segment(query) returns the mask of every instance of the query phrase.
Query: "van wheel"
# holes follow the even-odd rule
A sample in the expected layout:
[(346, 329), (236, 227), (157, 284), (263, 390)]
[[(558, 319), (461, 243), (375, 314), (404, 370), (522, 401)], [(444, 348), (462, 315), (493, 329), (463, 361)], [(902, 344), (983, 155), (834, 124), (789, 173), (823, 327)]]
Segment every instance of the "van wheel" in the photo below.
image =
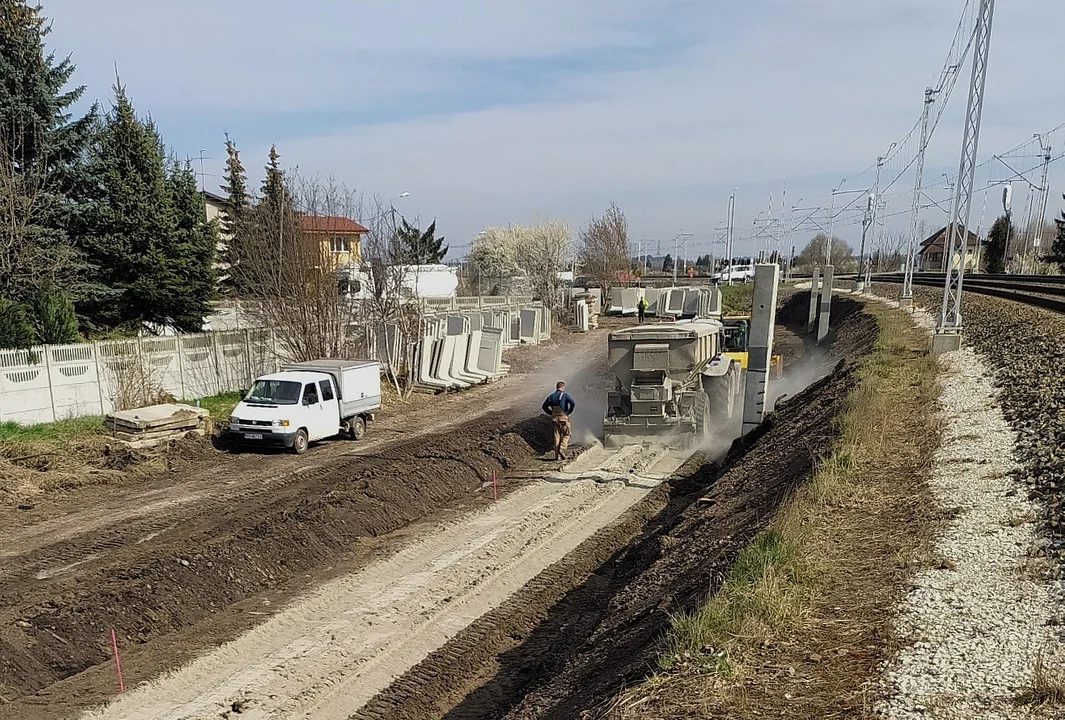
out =
[(292, 451), (296, 454), (304, 454), (308, 448), (309, 443), (308, 439), (307, 430), (301, 429), (297, 431), (293, 444)]
[(366, 433), (366, 426), (365, 419), (360, 416), (356, 416), (349, 422), (349, 430), (351, 438), (357, 441), (363, 439)]

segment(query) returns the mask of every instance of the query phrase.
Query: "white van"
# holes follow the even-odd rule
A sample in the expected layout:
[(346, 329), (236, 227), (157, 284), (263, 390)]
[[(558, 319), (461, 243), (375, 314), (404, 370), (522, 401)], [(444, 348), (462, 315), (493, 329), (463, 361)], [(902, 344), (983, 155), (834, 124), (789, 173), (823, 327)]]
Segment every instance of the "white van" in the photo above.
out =
[(281, 371), (257, 378), (246, 396), (235, 408), (230, 418), (229, 429), (232, 438), (240, 443), (282, 446), (298, 454), (305, 452), (310, 442), (332, 437), (345, 433), (357, 440), (365, 435), (367, 422), (373, 420), (373, 412), (381, 407), (380, 363), (375, 361), (324, 359), (285, 365)]
[(737, 281), (747, 283), (754, 279), (755, 273), (753, 265), (736, 265), (722, 271), (712, 276), (712, 279), (719, 282)]

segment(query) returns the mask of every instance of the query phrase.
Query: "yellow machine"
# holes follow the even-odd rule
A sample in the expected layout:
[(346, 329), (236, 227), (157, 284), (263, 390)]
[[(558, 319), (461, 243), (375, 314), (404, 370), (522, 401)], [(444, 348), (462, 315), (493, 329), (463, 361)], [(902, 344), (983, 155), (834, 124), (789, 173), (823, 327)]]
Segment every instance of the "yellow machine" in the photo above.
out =
[[(724, 326), (724, 355), (739, 364), (745, 372), (748, 366), (748, 346), (751, 315), (730, 315), (722, 317), (721, 321)], [(770, 365), (771, 375), (776, 378), (780, 378), (783, 372), (782, 357), (778, 355), (772, 355)]]

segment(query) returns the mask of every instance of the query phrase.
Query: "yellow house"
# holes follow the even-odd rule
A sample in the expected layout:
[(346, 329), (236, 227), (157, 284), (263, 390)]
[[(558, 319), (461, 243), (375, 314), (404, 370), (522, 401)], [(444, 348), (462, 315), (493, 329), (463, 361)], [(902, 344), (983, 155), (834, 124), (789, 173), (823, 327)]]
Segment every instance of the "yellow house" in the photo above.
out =
[(301, 215), (300, 220), (301, 230), (310, 241), (317, 244), (323, 258), (323, 265), (331, 270), (336, 270), (343, 267), (361, 263), (361, 241), (363, 236), (369, 233), (368, 229), (359, 223), (349, 218), (337, 216)]

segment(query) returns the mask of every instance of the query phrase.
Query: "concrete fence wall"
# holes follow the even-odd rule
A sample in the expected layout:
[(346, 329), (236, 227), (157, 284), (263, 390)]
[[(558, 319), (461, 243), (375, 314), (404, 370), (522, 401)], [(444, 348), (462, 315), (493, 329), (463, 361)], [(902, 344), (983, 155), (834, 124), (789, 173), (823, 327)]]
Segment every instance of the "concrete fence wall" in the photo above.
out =
[(113, 411), (125, 395), (144, 390), (161, 390), (179, 399), (190, 399), (243, 389), (258, 375), (275, 370), (278, 365), (272, 337), (265, 330), (244, 330), (63, 345), (48, 345), (26, 350), (0, 350), (0, 422), (14, 421), (20, 424), (46, 423), (68, 418), (101, 415)]
[[(0, 350), (0, 421), (27, 425), (109, 413), (122, 403), (123, 398), (144, 390), (156, 393), (160, 390), (182, 401), (246, 389), (255, 377), (278, 370), (282, 362), (275, 336), (266, 329), (256, 328), (62, 345), (45, 345), (26, 350)], [(515, 332), (513, 341), (536, 342), (550, 338), (549, 320), (541, 310), (527, 312), (535, 306), (531, 297), (483, 297), (426, 301), (427, 327), (420, 339), (422, 345), (431, 345), (439, 329), (438, 317), (446, 327), (448, 316), (476, 314), (476, 322), (463, 325), (452, 341), (474, 364), (463, 372), (466, 379), (481, 377), (476, 370), (484, 322), (481, 313), (491, 318), (497, 334)], [(400, 359), (402, 339), (397, 326), (372, 327), (352, 325), (351, 338), (362, 354), (387, 364), (389, 358)], [(494, 344), (485, 353), (486, 359), (498, 354)], [(496, 374), (500, 371), (497, 363), (488, 363)], [(508, 339), (501, 336), (499, 352)], [(418, 347), (414, 363), (423, 350)]]

